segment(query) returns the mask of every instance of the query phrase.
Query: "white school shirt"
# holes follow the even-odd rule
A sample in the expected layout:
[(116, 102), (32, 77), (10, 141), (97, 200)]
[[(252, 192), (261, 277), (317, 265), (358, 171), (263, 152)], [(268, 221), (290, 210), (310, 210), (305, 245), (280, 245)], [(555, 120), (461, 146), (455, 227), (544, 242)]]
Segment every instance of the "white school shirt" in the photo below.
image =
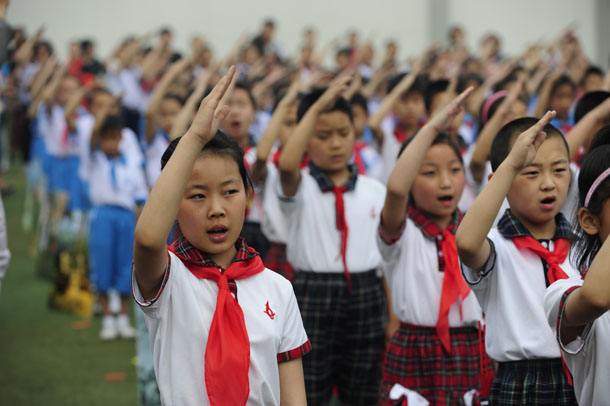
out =
[[(486, 321), (486, 348), (489, 356), (499, 362), (504, 362), (543, 358), (558, 358), (560, 354), (556, 339), (547, 321), (544, 309), (544, 295), (546, 290), (545, 273), (541, 258), (528, 250), (519, 250), (510, 239), (505, 238), (495, 226), (486, 237), (493, 243), (495, 255), (491, 255), (485, 270), (480, 274), (464, 265), (462, 267), (464, 277), (474, 291), (484, 313)], [(569, 254), (561, 265), (562, 270), (569, 276), (578, 276), (578, 272), (570, 263)]]
[[(263, 222), (264, 214), (263, 202), (261, 197), (262, 191), (260, 185), (254, 185), (254, 194), (249, 202), (246, 220), (248, 222), (261, 224)], [(257, 160), (257, 154), (256, 147), (249, 147), (244, 152), (244, 165), (249, 173)]]
[(150, 96), (145, 92), (140, 84), (141, 74), (140, 69), (133, 67), (131, 68), (123, 69), (118, 73), (117, 78), (118, 83), (123, 93), (122, 101), (125, 106), (131, 109), (143, 112), (146, 110)]
[(161, 172), (161, 159), (170, 142), (168, 136), (159, 130), (154, 135), (154, 137), (151, 142), (147, 145), (145, 150), (146, 164), (146, 176), (149, 187), (153, 187)]
[[(199, 279), (192, 274), (179, 258), (169, 252), (170, 264), (166, 276), (166, 282), (154, 300), (144, 301), (134, 276), (132, 284), (135, 299), (143, 310), (153, 352), (154, 364), (162, 404), (176, 406), (209, 404), (204, 381), (204, 356), (210, 328), (215, 309), (218, 290), (216, 282), (206, 279)], [(280, 405), (280, 390), (278, 356), (297, 353), (309, 345), (295, 296), (290, 282), (275, 272), (266, 269), (252, 277), (236, 280), (238, 302), (242, 309), (250, 342), (250, 368), (248, 373), (250, 390), (247, 405)], [(267, 303), (275, 315), (273, 319), (265, 312)], [(291, 355), (295, 359), (301, 355)]]
[(144, 177), (143, 169), (139, 165), (135, 165), (131, 162), (123, 155), (119, 158), (122, 162), (116, 162), (114, 171), (116, 182), (113, 182), (112, 175), (112, 162), (105, 153), (98, 149), (91, 154), (89, 165), (89, 191), (91, 203), (95, 206), (108, 205), (119, 206), (131, 210), (135, 209), (136, 204), (141, 204), (147, 199), (147, 186)]
[(287, 222), (282, 212), (278, 195), (275, 191), (281, 188), (279, 176), (279, 171), (273, 163), (267, 162), (267, 175), (262, 193), (262, 201), (264, 213), (261, 225), (261, 229), (266, 238), (272, 242), (277, 243), (286, 244), (288, 240)]
[[(437, 324), (444, 273), (439, 271), (437, 247), (435, 242), (425, 236), (421, 230), (411, 219), (407, 217), (404, 231), (398, 240), (390, 244), (383, 239), (378, 232), (377, 243), (383, 259), (383, 269), (392, 293), (392, 303), (393, 311), (401, 321), (420, 326), (433, 327)], [(462, 313), (460, 317), (460, 305), (456, 302), (451, 306), (449, 314), (449, 327), (477, 326), (482, 319), (481, 309), (475, 296), (471, 291), (461, 304)]]
[[(277, 190), (280, 200), (280, 206), (287, 222), (287, 257), (294, 269), (325, 273), (344, 273), (340, 247), (340, 233), (336, 228), (335, 195), (331, 192), (322, 192), (317, 182), (307, 169), (303, 169), (297, 193), (292, 198), (283, 195), (279, 181)], [(346, 256), (349, 273), (359, 273), (378, 268), (381, 263), (381, 257), (376, 244), (376, 237), (380, 215), (384, 202), (386, 189), (379, 181), (362, 175), (358, 175), (354, 190), (344, 193), (345, 217), (349, 231)]]
[(608, 345), (610, 338), (610, 312), (607, 312), (586, 326), (581, 336), (569, 343), (563, 343), (560, 338), (559, 331), (567, 297), (575, 290), (582, 286), (583, 281), (580, 277), (576, 277), (557, 281), (550, 286), (546, 292), (544, 304), (549, 324), (555, 333), (565, 361), (573, 377), (575, 395), (580, 405), (610, 405), (610, 349)]
[(39, 108), (38, 119), (38, 124), (47, 152), (52, 156), (60, 158), (77, 155), (79, 154), (79, 139), (78, 134), (68, 134), (67, 140), (64, 140), (65, 131), (68, 129), (63, 107), (53, 103), (49, 111), (47, 106), (43, 105)]
[(397, 140), (395, 134), (394, 136), (395, 121), (392, 117), (388, 117), (382, 121), (381, 128), (383, 135), (383, 141), (380, 150), (381, 157), (383, 161), (384, 171), (382, 181), (385, 183), (389, 177), (395, 165), (402, 144)]

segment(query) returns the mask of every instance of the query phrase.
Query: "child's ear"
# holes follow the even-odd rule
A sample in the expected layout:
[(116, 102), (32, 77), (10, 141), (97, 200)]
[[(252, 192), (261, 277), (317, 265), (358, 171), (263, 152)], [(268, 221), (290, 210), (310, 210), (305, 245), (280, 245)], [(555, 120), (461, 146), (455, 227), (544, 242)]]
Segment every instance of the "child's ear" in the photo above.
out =
[(581, 227), (587, 235), (593, 236), (599, 234), (600, 228), (600, 221), (598, 217), (590, 212), (588, 208), (580, 208), (577, 214), (578, 220)]

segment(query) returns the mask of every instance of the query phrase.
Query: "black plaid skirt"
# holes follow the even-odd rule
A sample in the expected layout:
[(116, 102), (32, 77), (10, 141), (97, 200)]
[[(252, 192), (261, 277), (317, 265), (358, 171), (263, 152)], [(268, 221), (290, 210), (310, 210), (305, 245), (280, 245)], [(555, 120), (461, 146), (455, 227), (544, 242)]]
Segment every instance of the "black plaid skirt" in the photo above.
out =
[(434, 327), (425, 327), (402, 323), (399, 329), (392, 337), (385, 354), (381, 392), (381, 404), (386, 405), (394, 404), (389, 399), (389, 391), (397, 383), (408, 389), (416, 391), (429, 401), (431, 405), (456, 405), (463, 404), (463, 395), (474, 388), (485, 396), (493, 379), (493, 365), (485, 351), (484, 336), (476, 327), (450, 328), (451, 344), (451, 355), (445, 353)]
[(307, 334), (312, 344), (312, 351), (303, 358), (303, 363), (308, 405), (328, 405), (335, 387), (341, 404), (350, 405), (374, 405), (378, 402), (381, 367), (385, 336), (386, 304), (385, 295), (381, 281), (376, 272), (352, 273), (352, 286), (350, 291), (342, 273), (319, 273), (296, 271), (293, 285)]
[(520, 361), (499, 363), (498, 370), (494, 381), (490, 400), (492, 405), (570, 405), (578, 405), (572, 387), (568, 382), (560, 358), (555, 359), (536, 359)]
[(241, 236), (245, 239), (249, 246), (253, 247), (259, 254), (263, 260), (266, 256), (270, 245), (269, 241), (262, 232), (260, 223), (249, 222), (245, 222), (242, 229)]

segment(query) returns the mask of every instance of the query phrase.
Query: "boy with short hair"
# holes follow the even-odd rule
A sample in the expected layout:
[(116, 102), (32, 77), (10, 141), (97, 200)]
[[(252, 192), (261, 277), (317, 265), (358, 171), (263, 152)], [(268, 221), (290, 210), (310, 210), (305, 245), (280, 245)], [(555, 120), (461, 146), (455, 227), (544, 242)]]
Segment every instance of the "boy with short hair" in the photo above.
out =
[[(285, 145), (279, 163), (281, 188), (279, 192), (282, 210), (287, 223), (288, 259), (295, 269), (294, 287), (306, 330), (312, 343), (313, 352), (303, 359), (308, 405), (328, 405), (333, 387), (337, 387), (340, 403), (352, 405), (369, 405), (378, 403), (382, 351), (384, 347), (384, 328), (385, 298), (381, 279), (377, 271), (382, 259), (375, 245), (376, 232), (385, 194), (385, 187), (378, 181), (358, 173), (354, 165), (350, 165), (355, 140), (352, 112), (348, 101), (338, 97), (346, 88), (351, 76), (347, 75), (336, 79), (325, 92), (321, 90), (310, 93), (301, 100), (298, 111), (299, 124)], [(305, 151), (310, 159), (309, 169), (299, 170)]]
[[(508, 405), (550, 404), (557, 405), (576, 404), (573, 391), (563, 368), (556, 339), (546, 320), (543, 304), (546, 287), (555, 280), (578, 275), (568, 258), (572, 233), (570, 225), (560, 211), (565, 202), (570, 182), (569, 157), (568, 147), (562, 133), (549, 123), (556, 114), (552, 110), (540, 120), (528, 117), (512, 120), (500, 130), (492, 144), (491, 161), (494, 172), (488, 184), (474, 202), (459, 227), (456, 237), (458, 251), (464, 265), (463, 274), (475, 293), (486, 316), (486, 346), (489, 356), (499, 364), (490, 399), (491, 404)], [(496, 227), (491, 229), (505, 196), (510, 205)]]

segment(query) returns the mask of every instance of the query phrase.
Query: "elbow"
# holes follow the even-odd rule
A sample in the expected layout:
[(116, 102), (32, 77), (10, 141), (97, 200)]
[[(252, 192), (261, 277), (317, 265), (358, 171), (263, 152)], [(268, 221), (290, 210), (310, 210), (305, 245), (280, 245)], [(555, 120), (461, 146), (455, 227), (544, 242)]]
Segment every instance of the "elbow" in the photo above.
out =
[(471, 258), (477, 253), (480, 248), (480, 244), (478, 244), (466, 235), (464, 231), (459, 228), (456, 234), (456, 245), (459, 257), (462, 258)]

